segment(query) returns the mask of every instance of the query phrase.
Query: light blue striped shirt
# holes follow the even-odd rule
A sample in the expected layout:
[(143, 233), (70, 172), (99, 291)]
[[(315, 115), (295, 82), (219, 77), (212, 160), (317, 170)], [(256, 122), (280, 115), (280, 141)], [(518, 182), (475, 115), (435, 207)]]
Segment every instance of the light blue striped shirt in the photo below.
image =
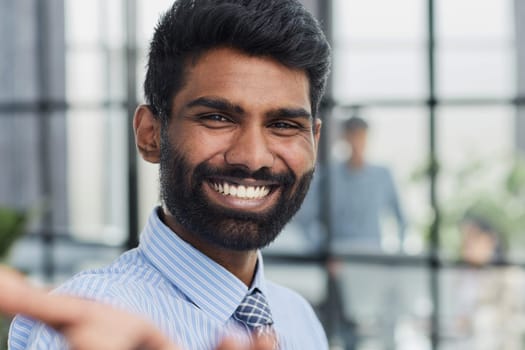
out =
[[(123, 254), (107, 267), (81, 272), (57, 289), (58, 293), (70, 294), (107, 303), (141, 315), (150, 320), (175, 342), (186, 350), (213, 349), (224, 336), (233, 335), (246, 342), (250, 333), (231, 316), (246, 294), (257, 288), (266, 296), (273, 316), (275, 329), (282, 350), (319, 350), (328, 349), (325, 333), (309, 304), (295, 292), (265, 280), (263, 262), (260, 253), (254, 280), (250, 288), (221, 266), (181, 239), (162, 223), (155, 209), (151, 215), (140, 237), (140, 243), (138, 247)], [(17, 316), (10, 328), (9, 348), (13, 350), (30, 349), (42, 350), (55, 349), (68, 349), (65, 340), (53, 330), (26, 317)]]

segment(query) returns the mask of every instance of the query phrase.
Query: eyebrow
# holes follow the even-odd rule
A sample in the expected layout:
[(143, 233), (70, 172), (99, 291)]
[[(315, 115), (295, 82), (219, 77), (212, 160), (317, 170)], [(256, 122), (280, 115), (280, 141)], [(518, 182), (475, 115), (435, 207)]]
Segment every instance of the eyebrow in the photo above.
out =
[(245, 113), (244, 109), (240, 106), (232, 103), (225, 99), (216, 97), (210, 98), (212, 97), (201, 97), (189, 102), (186, 106), (189, 108), (201, 106), (202, 107), (206, 107), (223, 111), (238, 114), (244, 115)]
[(311, 113), (306, 110), (307, 109), (301, 108), (280, 108), (278, 109), (267, 113), (267, 116), (273, 118), (282, 118), (289, 119), (300, 118), (311, 119), (312, 117)]
[[(239, 105), (233, 103), (223, 98), (217, 97), (200, 97), (188, 103), (185, 107), (191, 108), (200, 106), (240, 115), (245, 115), (246, 111)], [(312, 114), (303, 108), (277, 108), (279, 109), (272, 110), (266, 113), (266, 116), (270, 118), (299, 118), (312, 119)]]

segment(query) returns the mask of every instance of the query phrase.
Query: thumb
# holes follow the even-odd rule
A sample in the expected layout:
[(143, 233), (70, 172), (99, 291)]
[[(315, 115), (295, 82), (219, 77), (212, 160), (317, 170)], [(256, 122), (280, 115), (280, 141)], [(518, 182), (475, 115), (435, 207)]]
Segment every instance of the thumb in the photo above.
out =
[(20, 312), (20, 310), (25, 308), (27, 300), (31, 300), (30, 298), (34, 296), (34, 292), (25, 279), (22, 274), (6, 266), (0, 265), (0, 289), (3, 293), (0, 293), (0, 312), (12, 315)]
[(277, 339), (275, 335), (267, 334), (256, 336), (254, 341), (253, 350), (273, 350), (278, 349), (277, 343)]
[(218, 347), (217, 346), (216, 350), (243, 350), (239, 343), (234, 340), (231, 338), (224, 338), (226, 339), (222, 340)]

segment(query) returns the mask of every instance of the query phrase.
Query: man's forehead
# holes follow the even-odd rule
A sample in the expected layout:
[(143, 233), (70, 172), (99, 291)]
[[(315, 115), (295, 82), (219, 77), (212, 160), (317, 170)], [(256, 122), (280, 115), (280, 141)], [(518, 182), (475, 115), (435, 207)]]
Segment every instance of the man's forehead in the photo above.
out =
[(218, 101), (222, 99), (224, 103), (234, 104), (244, 109), (248, 106), (261, 105), (280, 105), (284, 108), (295, 109), (301, 108), (311, 115), (309, 83), (306, 73), (302, 70), (290, 68), (273, 59), (263, 56), (248, 55), (238, 50), (227, 48), (217, 48), (205, 52), (189, 66), (185, 74), (185, 81), (181, 89), (177, 94), (176, 98), (182, 95), (181, 99), (185, 101), (184, 104), (195, 103), (194, 100), (204, 97), (209, 97), (213, 100)]

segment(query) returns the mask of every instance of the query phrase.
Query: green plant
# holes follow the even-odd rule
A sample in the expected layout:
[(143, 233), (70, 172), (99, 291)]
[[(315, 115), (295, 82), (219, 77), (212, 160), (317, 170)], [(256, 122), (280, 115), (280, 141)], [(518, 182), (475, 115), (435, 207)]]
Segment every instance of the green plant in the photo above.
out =
[[(12, 245), (25, 231), (25, 227), (27, 220), (27, 213), (6, 207), (0, 207), (0, 261), (5, 260)], [(10, 320), (7, 318), (0, 315), (0, 349), (7, 349), (7, 337)]]
[(0, 207), (0, 260), (5, 259), (8, 253), (10, 248), (15, 241), (25, 232), (25, 225), (27, 221), (27, 213), (20, 211), (7, 207)]
[[(459, 225), (466, 215), (476, 216), (482, 218), (492, 226), (499, 234), (504, 242), (513, 249), (520, 250), (525, 249), (525, 238), (523, 234), (525, 230), (525, 159), (520, 155), (508, 157), (489, 157), (485, 160), (475, 159), (458, 169), (449, 169), (441, 166), (439, 175), (440, 231), (440, 242), (441, 250), (449, 255), (458, 256), (461, 239), (461, 235)], [(423, 181), (428, 173), (428, 166), (418, 168), (413, 174), (412, 181)], [(429, 222), (425, 222), (422, 229), (428, 233)]]
[(7, 349), (7, 341), (9, 328), (10, 320), (2, 316), (0, 316), (0, 349)]

